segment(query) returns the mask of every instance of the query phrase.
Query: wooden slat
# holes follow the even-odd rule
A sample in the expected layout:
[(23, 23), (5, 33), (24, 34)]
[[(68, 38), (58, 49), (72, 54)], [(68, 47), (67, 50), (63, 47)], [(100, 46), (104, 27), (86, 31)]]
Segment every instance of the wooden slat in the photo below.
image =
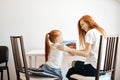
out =
[(16, 69), (22, 71), (22, 65), (21, 62), (22, 64), (20, 57), (20, 56), (18, 48), (17, 39), (15, 39), (12, 37), (11, 36), (11, 41), (13, 50), (13, 54), (15, 63)]

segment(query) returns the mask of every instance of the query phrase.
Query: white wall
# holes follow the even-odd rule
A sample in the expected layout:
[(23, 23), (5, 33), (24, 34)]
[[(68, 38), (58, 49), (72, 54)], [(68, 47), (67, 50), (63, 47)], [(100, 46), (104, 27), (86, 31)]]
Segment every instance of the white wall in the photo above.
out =
[[(118, 58), (117, 63), (117, 68), (116, 77), (117, 75), (116, 80), (119, 80), (120, 78), (120, 68), (119, 70), (120, 66), (120, 60), (119, 55), (120, 57), (120, 46), (119, 44), (118, 55), (117, 60)], [(119, 4), (118, 7), (118, 13), (119, 15), (120, 13), (120, 0), (117, 0)], [(120, 22), (119, 22), (117, 26), (118, 31), (117, 31), (120, 35), (120, 30), (118, 29), (120, 26)], [(120, 21), (120, 14), (119, 16), (118, 14), (118, 21)], [(119, 41), (120, 43), (120, 40)]]
[[(120, 34), (119, 29), (117, 29), (120, 25), (119, 21), (120, 19), (120, 15), (119, 17), (120, 11), (120, 3), (114, 0), (69, 0), (0, 0), (0, 45), (8, 45), (10, 49), (10, 59), (9, 64), (11, 75), (10, 73), (11, 79), (11, 80), (15, 80), (17, 78), (14, 78), (15, 76), (14, 70), (13, 59), (11, 51), (10, 39), (10, 35), (23, 35), (25, 44), (26, 51), (28, 51), (32, 49), (43, 49), (44, 47), (44, 35), (52, 29), (60, 29), (63, 33), (64, 39), (77, 39), (78, 35), (77, 34), (77, 22), (78, 20), (82, 15), (89, 14), (95, 19), (97, 23), (105, 29), (108, 34)], [(116, 80), (117, 80), (120, 78), (118, 75)], [(120, 66), (120, 61), (119, 64), (118, 66)], [(118, 74), (120, 74), (119, 71)]]

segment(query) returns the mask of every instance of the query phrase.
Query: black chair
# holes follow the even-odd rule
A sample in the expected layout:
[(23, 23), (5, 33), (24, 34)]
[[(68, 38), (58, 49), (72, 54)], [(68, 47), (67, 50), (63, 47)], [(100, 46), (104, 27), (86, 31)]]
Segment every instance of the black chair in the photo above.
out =
[[(119, 42), (119, 35), (108, 35), (105, 37), (101, 36), (100, 39), (99, 50), (98, 55), (99, 53), (98, 57), (97, 68), (97, 75), (95, 77), (85, 76), (79, 74), (75, 74), (71, 75), (71, 78), (78, 80), (115, 80), (116, 67), (117, 59), (117, 54)], [(103, 63), (103, 71), (101, 72), (100, 70), (100, 69), (102, 65), (101, 63)], [(100, 76), (101, 73), (106, 73), (104, 74), (106, 75), (102, 75)], [(103, 52), (104, 51), (106, 52)], [(104, 53), (106, 54), (103, 54)]]
[(7, 46), (0, 46), (0, 68), (1, 76), (1, 80), (3, 80), (3, 71), (6, 70), (7, 70), (7, 72), (8, 80), (10, 80), (9, 71), (8, 65), (9, 51)]

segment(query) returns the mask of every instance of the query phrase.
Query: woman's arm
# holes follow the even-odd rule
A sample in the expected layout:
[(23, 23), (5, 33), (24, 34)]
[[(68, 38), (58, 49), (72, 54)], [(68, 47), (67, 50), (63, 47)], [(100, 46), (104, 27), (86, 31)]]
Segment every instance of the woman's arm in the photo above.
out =
[(85, 48), (86, 49), (80, 50), (75, 50), (75, 55), (77, 55), (87, 57), (89, 55), (91, 48), (91, 44), (90, 43), (86, 43)]

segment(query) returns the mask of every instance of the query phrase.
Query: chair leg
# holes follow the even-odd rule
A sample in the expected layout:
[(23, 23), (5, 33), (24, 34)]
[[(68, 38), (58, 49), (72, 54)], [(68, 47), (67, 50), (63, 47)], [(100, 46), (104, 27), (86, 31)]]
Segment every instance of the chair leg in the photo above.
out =
[(20, 75), (20, 73), (18, 72), (16, 72), (17, 80), (21, 80)]
[(1, 80), (3, 80), (3, 69), (1, 72)]
[(7, 66), (7, 70), (8, 80), (10, 80), (9, 70)]

